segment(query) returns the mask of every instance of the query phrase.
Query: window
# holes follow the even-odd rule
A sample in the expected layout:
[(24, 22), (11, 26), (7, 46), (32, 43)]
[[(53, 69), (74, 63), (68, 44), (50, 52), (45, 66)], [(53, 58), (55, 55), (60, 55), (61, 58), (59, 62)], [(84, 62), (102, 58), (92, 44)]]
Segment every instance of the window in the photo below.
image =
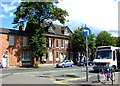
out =
[(53, 39), (51, 38), (49, 38), (49, 47), (52, 48), (53, 46)]
[(68, 46), (68, 40), (65, 40), (65, 47), (67, 50)]
[(10, 46), (14, 46), (14, 36), (13, 35), (9, 35), (9, 44)]
[(112, 51), (110, 50), (106, 50), (102, 51), (97, 51), (96, 55), (96, 59), (111, 59), (112, 57)]
[(25, 35), (23, 38), (23, 46), (27, 46), (28, 44), (28, 39)]
[(64, 34), (65, 35), (69, 35), (69, 31), (66, 27)]
[(115, 61), (115, 51), (113, 51), (113, 61)]
[(30, 53), (27, 51), (22, 51), (21, 53), (22, 61), (30, 61), (31, 59)]
[(60, 46), (58, 45), (59, 41), (60, 40), (56, 39), (56, 47), (58, 48)]
[(61, 42), (61, 46), (63, 49), (64, 45), (64, 40), (62, 38)]

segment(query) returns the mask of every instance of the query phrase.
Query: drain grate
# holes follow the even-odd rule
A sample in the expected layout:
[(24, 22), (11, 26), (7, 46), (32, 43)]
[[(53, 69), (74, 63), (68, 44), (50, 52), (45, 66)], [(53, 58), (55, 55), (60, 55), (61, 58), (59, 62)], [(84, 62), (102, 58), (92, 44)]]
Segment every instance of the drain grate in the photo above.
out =
[(66, 77), (70, 78), (68, 77), (73, 78), (78, 78), (80, 77), (76, 75), (66, 74), (65, 75), (61, 75), (55, 76), (53, 77), (65, 77), (68, 78)]
[(50, 78), (50, 76), (40, 76), (38, 77), (45, 78)]

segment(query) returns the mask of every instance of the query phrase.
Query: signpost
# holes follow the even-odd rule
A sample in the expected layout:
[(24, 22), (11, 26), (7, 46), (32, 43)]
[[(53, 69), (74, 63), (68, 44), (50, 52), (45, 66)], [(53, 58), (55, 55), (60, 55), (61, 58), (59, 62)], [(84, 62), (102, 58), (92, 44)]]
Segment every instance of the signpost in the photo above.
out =
[(86, 63), (86, 81), (89, 81), (89, 76), (88, 78), (89, 73), (88, 66), (88, 38), (87, 37), (91, 34), (91, 30), (87, 27), (86, 27), (82, 30), (82, 34), (86, 37), (86, 55), (87, 53), (86, 61), (87, 65)]

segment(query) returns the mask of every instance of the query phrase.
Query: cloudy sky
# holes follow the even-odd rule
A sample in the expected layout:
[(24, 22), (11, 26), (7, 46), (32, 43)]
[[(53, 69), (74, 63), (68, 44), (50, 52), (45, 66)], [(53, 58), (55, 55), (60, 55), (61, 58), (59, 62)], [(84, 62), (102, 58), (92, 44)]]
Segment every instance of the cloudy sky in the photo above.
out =
[[(118, 33), (118, 1), (120, 0), (59, 0), (59, 4), (57, 6), (67, 11), (69, 15), (69, 16), (65, 18), (70, 21), (68, 22), (66, 22), (65, 25), (68, 25), (71, 29), (73, 31), (79, 27), (81, 27), (83, 25), (87, 24), (87, 28), (88, 27), (91, 29), (92, 33), (96, 34), (100, 32), (101, 31), (105, 30), (109, 32), (114, 35), (117, 35)], [(13, 13), (16, 9), (16, 7), (20, 4), (20, 0), (14, 0), (3, 2), (3, 0), (1, 0), (0, 5), (0, 27), (7, 28), (13, 28), (13, 25), (10, 23), (12, 22), (14, 17)]]

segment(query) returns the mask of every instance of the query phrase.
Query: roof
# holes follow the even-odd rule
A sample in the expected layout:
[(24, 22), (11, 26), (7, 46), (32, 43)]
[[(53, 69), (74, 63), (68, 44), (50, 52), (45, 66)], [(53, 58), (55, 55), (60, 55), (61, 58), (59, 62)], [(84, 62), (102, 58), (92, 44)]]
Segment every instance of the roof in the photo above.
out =
[[(70, 35), (72, 34), (72, 32), (67, 26), (63, 26), (55, 24), (50, 24), (52, 25), (47, 24), (44, 30), (45, 30), (44, 36), (45, 35), (46, 36), (57, 37), (68, 38), (68, 35), (64, 35), (64, 30), (67, 29), (68, 30)], [(8, 34), (21, 35), (28, 35), (29, 32), (25, 31), (27, 30), (23, 31), (17, 30), (5, 28), (0, 28), (0, 33), (4, 34)], [(33, 32), (33, 31), (32, 30), (32, 32)]]
[(7, 34), (20, 35), (26, 35), (28, 34), (24, 31), (21, 31), (12, 29), (4, 28), (0, 28), (0, 33), (3, 34)]
[[(72, 35), (73, 32), (68, 28), (70, 27), (60, 25), (54, 24), (52, 24), (48, 29), (48, 33), (50, 33), (58, 35), (65, 35), (64, 32), (65, 28), (66, 29), (68, 30), (70, 35)], [(52, 26), (53, 32), (49, 32), (49, 30)]]

